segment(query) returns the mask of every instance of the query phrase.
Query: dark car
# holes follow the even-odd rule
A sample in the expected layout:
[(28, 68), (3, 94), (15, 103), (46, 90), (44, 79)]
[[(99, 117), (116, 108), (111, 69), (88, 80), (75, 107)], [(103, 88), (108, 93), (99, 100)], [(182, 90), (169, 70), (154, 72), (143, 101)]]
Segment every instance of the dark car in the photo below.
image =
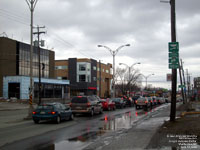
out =
[(116, 103), (115, 104), (116, 108), (124, 108), (126, 105), (125, 100), (124, 102), (122, 98), (112, 98), (112, 101)]
[(133, 105), (134, 107), (134, 102), (131, 97), (123, 97), (124, 102), (125, 100), (126, 106), (132, 107)]
[(33, 120), (35, 123), (39, 123), (42, 120), (47, 120), (47, 121), (49, 120), (57, 122), (55, 123), (60, 123), (62, 119), (63, 120), (73, 120), (74, 117), (71, 110), (69, 106), (66, 106), (60, 103), (48, 103), (44, 104), (38, 105), (36, 109), (32, 112), (32, 116)]
[(115, 110), (116, 108), (115, 103), (112, 99), (108, 98), (106, 99), (102, 99), (101, 101), (103, 109), (106, 110), (110, 111), (111, 110)]
[(134, 104), (136, 104), (136, 100), (141, 97), (140, 95), (136, 95), (132, 97), (132, 99), (134, 102)]
[(70, 104), (73, 114), (90, 114), (92, 116), (97, 113), (103, 113), (103, 110), (101, 102), (94, 96), (76, 96), (74, 97), (73, 97)]

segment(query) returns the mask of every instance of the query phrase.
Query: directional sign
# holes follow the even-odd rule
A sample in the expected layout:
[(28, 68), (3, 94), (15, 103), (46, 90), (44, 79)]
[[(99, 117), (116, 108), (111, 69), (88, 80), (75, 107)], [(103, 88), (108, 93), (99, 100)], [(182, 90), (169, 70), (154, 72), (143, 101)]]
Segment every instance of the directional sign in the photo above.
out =
[(178, 64), (179, 63), (179, 59), (175, 57), (171, 57), (173, 58), (169, 59), (169, 63), (172, 64)]
[(175, 69), (179, 68), (179, 64), (169, 64), (169, 69)]
[(185, 88), (185, 85), (179, 85), (179, 88)]
[(179, 53), (169, 53), (169, 57), (179, 57)]
[(179, 43), (177, 42), (170, 42), (168, 46), (169, 46), (169, 52), (178, 52), (179, 50)]

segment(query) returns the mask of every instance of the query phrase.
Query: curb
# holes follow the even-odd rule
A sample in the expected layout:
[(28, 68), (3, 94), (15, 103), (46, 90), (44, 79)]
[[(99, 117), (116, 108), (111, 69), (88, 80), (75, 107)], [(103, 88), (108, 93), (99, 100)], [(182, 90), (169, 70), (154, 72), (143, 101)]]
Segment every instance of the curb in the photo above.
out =
[(182, 112), (181, 115), (181, 117), (183, 117), (187, 115), (200, 114), (200, 112)]

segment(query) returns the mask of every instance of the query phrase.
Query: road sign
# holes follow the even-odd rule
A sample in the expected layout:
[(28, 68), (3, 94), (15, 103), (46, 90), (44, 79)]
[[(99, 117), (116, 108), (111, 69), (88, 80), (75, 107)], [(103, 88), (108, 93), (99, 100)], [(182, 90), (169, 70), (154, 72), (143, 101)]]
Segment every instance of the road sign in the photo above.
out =
[(179, 43), (177, 42), (169, 42), (169, 46), (168, 44), (169, 48), (169, 52), (178, 52), (179, 50)]
[(169, 57), (179, 57), (179, 53), (169, 53)]
[(169, 69), (175, 69), (179, 68), (179, 64), (169, 64)]
[(179, 88), (185, 88), (185, 85), (179, 85)]
[(178, 64), (179, 63), (179, 59), (176, 57), (171, 57), (173, 58), (169, 58), (169, 63), (172, 64)]
[(175, 69), (179, 68), (179, 43), (177, 42), (169, 42), (168, 47), (169, 45), (169, 69)]

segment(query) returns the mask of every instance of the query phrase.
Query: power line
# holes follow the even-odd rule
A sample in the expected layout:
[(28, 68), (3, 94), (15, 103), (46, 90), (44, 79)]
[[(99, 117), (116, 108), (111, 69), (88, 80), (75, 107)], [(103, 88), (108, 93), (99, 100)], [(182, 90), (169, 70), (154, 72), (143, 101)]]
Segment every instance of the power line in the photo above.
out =
[[(2, 14), (0, 14), (0, 16), (5, 17), (7, 19), (20, 23), (27, 26), (31, 26), (25, 22), (26, 18), (24, 18), (21, 16), (10, 12), (6, 10), (0, 9), (0, 13), (4, 13)], [(55, 40), (63, 44), (64, 45), (69, 46), (75, 48), (75, 50), (85, 57), (90, 57), (92, 56), (92, 58), (97, 58), (95, 59), (100, 60), (96, 57), (94, 57), (94, 56), (85, 52), (81, 52), (81, 50), (78, 50), (76, 46), (68, 42), (61, 37), (56, 33), (53, 30), (53, 34), (51, 34), (56, 37), (53, 37)], [(48, 34), (47, 34), (47, 35), (52, 36)]]

